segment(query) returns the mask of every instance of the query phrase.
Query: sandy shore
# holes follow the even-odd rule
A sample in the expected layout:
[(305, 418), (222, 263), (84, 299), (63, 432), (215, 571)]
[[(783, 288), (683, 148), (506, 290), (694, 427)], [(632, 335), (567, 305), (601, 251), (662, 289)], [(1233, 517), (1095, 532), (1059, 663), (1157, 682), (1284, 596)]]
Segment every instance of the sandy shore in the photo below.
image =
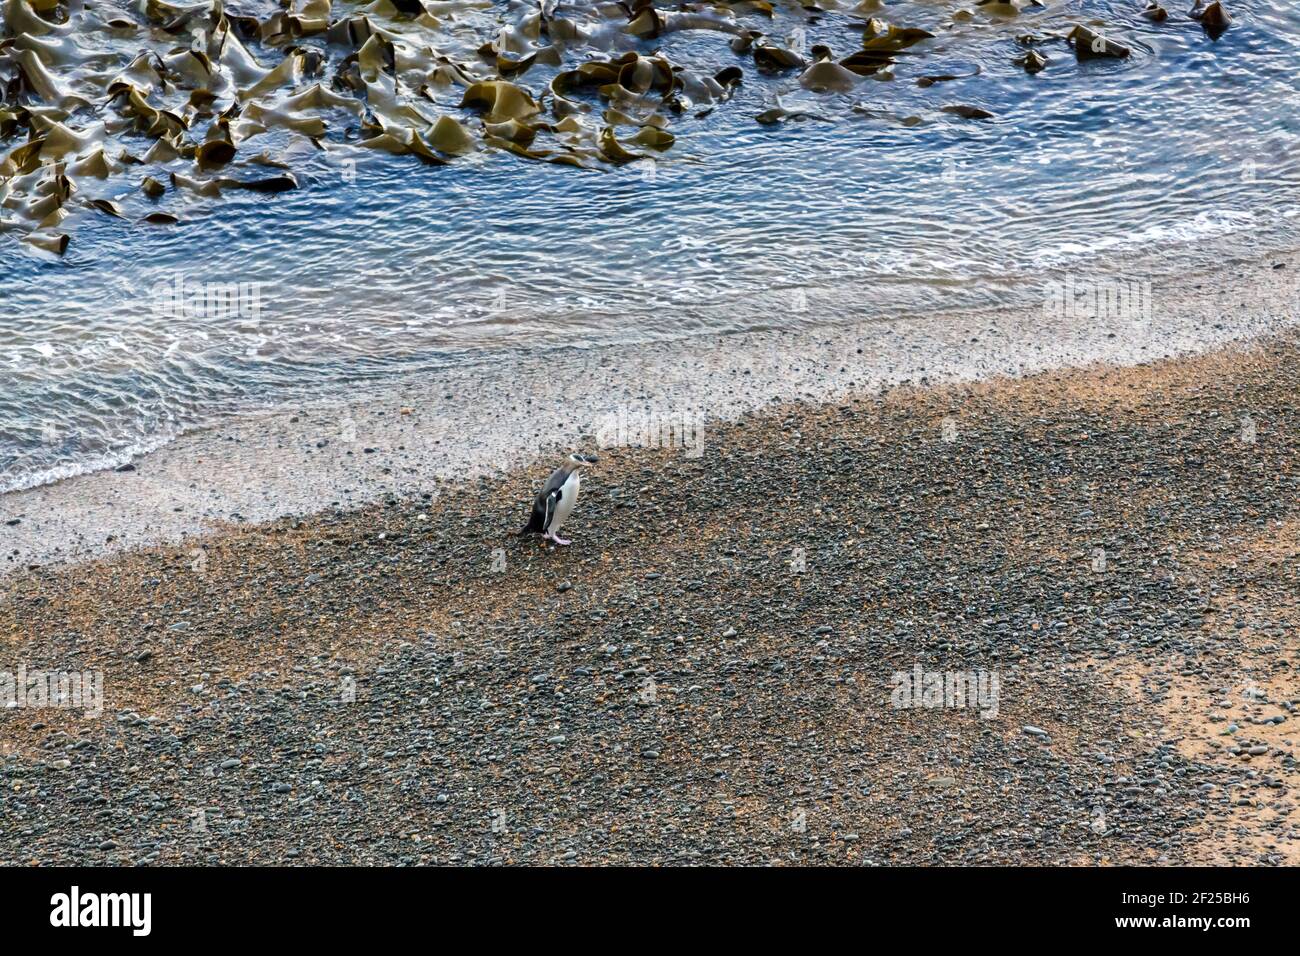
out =
[[(1300, 699), (1300, 338), (1290, 332), (1185, 358), (920, 388), (920, 379), (974, 377), (974, 359), (937, 348), (895, 372), (914, 383), (882, 392), (857, 371), (787, 381), (787, 398), (816, 379), (819, 403), (768, 403), (744, 379), (770, 381), (800, 359), (777, 355), (733, 380), (735, 421), (709, 421), (700, 449), (609, 449), (586, 484), (567, 550), (512, 538), (550, 460), (445, 486), (435, 502), (376, 483), (374, 500), (82, 564), (26, 569), (8, 577), (0, 618), (4, 665), (101, 674), (106, 706), (97, 720), (71, 709), (0, 710), (0, 863), (809, 863), (1294, 864), (1300, 861), (1294, 718)], [(1200, 323), (1168, 331), (1167, 351), (1190, 351), (1215, 318), (1230, 338), (1271, 317), (1228, 294), (1204, 299)], [(899, 692), (915, 672), (969, 676), (986, 692), (977, 702)], [(416, 483), (428, 464), (404, 473), (396, 444), (366, 455), (362, 438), (354, 461), (385, 454), (393, 475)], [(576, 436), (591, 423), (533, 399), (545, 419)], [(1020, 373), (1060, 357), (1005, 351)], [(83, 490), (149, 478), (139, 471), (85, 480)], [(514, 421), (526, 398), (491, 405), (492, 422)], [(19, 529), (49, 520), (32, 513), (55, 493), (29, 496)], [(386, 419), (400, 428), (429, 421), (398, 410)]]

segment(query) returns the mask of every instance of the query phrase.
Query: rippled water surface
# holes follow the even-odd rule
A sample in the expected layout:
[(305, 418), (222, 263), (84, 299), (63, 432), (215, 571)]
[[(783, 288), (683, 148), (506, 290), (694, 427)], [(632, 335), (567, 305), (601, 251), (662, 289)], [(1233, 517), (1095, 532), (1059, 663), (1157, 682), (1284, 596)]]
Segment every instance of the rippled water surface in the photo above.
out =
[[(0, 233), (0, 490), (108, 464), (223, 415), (313, 398), (451, 362), (488, 361), (501, 348), (526, 349), (890, 317), (901, 313), (1020, 302), (1053, 275), (1123, 274), (1138, 257), (1172, 283), (1189, 268), (1294, 244), (1300, 132), (1300, 14), (1284, 0), (1234, 0), (1232, 27), (1216, 41), (1185, 14), (1191, 0), (1171, 2), (1165, 24), (1143, 19), (1139, 0), (1054, 0), (1010, 18), (968, 3), (922, 0), (815, 11), (777, 0), (773, 18), (738, 4), (731, 23), (769, 34), (788, 46), (826, 44), (839, 59), (861, 47), (868, 16), (937, 34), (908, 49), (884, 76), (862, 78), (849, 93), (817, 93), (800, 87), (798, 71), (766, 77), (716, 29), (690, 29), (642, 40), (616, 32), (564, 53), (565, 70), (587, 59), (656, 51), (703, 77), (739, 65), (745, 77), (731, 99), (693, 107), (670, 123), (677, 142), (652, 160), (587, 169), (545, 164), (487, 148), (443, 166), (352, 146), (344, 129), (317, 150), (299, 136), (270, 131), (259, 146), (293, 167), (301, 187), (285, 193), (230, 192), (218, 199), (171, 193), (158, 205), (182, 219), (178, 226), (143, 225), (142, 169), (77, 184), (85, 197), (121, 198), (126, 219), (80, 210), (65, 227), (73, 239), (61, 258)], [(248, 283), (243, 316), (167, 313), (159, 296), (177, 283)], [(1074, 24), (1093, 21), (1132, 49), (1129, 58), (1078, 61), (1061, 36)], [(442, 17), (469, 48), (529, 7), (500, 3)], [(1015, 64), (1025, 35), (1035, 35), (1049, 65), (1035, 76)], [(436, 96), (434, 110), (477, 124), (455, 91)], [(767, 126), (754, 120), (780, 98), (782, 107), (811, 116)], [(538, 65), (516, 81), (539, 95), (558, 69)], [(93, 45), (128, 62), (140, 44), (98, 36)], [(971, 120), (940, 109), (952, 105), (979, 107), (993, 118)], [(264, 15), (276, 8), (233, 3), (227, 9)], [(966, 76), (921, 87), (919, 76)], [(301, 44), (326, 49), (324, 37), (306, 37)], [(333, 16), (361, 8), (335, 2)], [(161, 171), (194, 168), (178, 159)]]

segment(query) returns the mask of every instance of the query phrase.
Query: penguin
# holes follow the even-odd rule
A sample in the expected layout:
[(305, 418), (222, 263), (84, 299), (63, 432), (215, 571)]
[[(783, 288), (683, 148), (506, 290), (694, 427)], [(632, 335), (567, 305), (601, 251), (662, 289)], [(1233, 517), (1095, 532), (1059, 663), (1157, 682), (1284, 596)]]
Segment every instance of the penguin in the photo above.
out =
[(571, 514), (578, 498), (582, 468), (598, 462), (597, 456), (588, 456), (574, 453), (570, 455), (564, 464), (553, 472), (535, 499), (528, 524), (519, 532), (519, 536), (531, 534), (542, 534), (544, 540), (549, 540), (558, 545), (569, 545), (570, 541), (559, 537), (558, 533)]

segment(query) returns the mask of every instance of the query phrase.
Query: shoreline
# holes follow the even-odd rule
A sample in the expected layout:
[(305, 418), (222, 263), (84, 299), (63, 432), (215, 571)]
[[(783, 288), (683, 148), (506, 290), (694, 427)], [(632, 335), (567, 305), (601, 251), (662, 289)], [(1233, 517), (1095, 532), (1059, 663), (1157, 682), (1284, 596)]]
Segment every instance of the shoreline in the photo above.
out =
[(201, 538), (226, 528), (367, 505), (391, 497), (433, 499), (460, 481), (503, 474), (563, 448), (597, 444), (599, 435), (646, 424), (697, 432), (775, 403), (799, 401), (816, 405), (854, 394), (878, 394), (892, 388), (1030, 375), (1044, 370), (1099, 364), (1125, 366), (1199, 352), (1281, 330), (1295, 323), (1300, 253), (1292, 252), (1186, 279), (1185, 289), (1156, 288), (1153, 315), (1146, 319), (1063, 320), (1049, 329), (1040, 310), (977, 312), (842, 325), (797, 332), (755, 332), (493, 359), (345, 401), (325, 401), (237, 419), (190, 433), (118, 470), (89, 473), (46, 485), (0, 495), (0, 577), (20, 567), (89, 559), (156, 544)]
[[(331, 864), (1300, 865), (1295, 675), (1300, 659), (1300, 331), (1148, 365), (1057, 370), (1022, 378), (903, 388), (816, 405), (790, 401), (710, 427), (701, 457), (671, 448), (616, 450), (588, 478), (563, 549), (513, 537), (549, 462), (463, 484), (437, 501), (397, 500), (235, 529), (203, 540), (11, 575), (0, 595), (0, 666), (102, 675), (103, 716), (59, 708), (0, 710), (0, 864)], [(979, 699), (900, 707), (893, 681), (916, 671), (970, 676)]]

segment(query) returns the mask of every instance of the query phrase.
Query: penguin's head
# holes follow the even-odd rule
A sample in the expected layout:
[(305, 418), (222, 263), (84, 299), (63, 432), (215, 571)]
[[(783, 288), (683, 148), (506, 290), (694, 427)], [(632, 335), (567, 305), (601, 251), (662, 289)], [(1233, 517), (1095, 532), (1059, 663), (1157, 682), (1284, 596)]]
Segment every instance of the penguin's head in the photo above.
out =
[(594, 455), (586, 455), (574, 453), (569, 456), (569, 461), (575, 468), (580, 468), (598, 463), (598, 457)]

